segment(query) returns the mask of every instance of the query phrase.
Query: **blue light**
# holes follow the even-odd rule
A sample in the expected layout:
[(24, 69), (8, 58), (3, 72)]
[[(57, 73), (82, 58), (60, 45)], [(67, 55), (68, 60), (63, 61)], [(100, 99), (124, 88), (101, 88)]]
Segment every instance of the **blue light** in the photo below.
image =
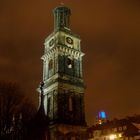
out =
[(104, 111), (100, 111), (99, 114), (99, 118), (104, 119), (106, 118), (106, 115)]

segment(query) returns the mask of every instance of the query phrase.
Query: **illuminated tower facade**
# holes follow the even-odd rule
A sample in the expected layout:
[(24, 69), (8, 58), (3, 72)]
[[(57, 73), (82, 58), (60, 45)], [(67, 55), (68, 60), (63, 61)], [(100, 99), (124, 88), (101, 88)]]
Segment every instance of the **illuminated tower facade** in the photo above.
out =
[(41, 57), (43, 61), (43, 91), (42, 106), (49, 123), (48, 128), (49, 126), (49, 140), (86, 140), (86, 132), (85, 134), (86, 128), (85, 114), (84, 105), (84, 86), (82, 68), (82, 58), (84, 54), (81, 52), (80, 41), (80, 37), (72, 32), (69, 27), (69, 21), (71, 13), (70, 9), (63, 6), (61, 6), (54, 9), (53, 14), (54, 12), (54, 30), (45, 40), (44, 46), (45, 46), (44, 53), (45, 54)]

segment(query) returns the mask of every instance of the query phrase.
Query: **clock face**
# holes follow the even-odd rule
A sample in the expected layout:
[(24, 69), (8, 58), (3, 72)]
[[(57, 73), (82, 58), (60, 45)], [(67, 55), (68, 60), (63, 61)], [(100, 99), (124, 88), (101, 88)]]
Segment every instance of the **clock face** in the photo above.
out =
[(66, 42), (69, 44), (73, 44), (73, 39), (69, 37), (66, 37)]
[(53, 44), (54, 46), (54, 41), (55, 43), (54, 39), (51, 39), (51, 40), (49, 43), (50, 48)]

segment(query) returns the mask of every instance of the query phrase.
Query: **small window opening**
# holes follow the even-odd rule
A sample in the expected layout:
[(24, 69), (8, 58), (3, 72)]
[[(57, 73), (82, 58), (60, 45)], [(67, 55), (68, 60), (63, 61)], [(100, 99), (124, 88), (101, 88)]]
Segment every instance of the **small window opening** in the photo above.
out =
[(50, 71), (53, 67), (53, 62), (52, 58), (49, 62), (49, 69)]
[(72, 68), (73, 66), (73, 60), (69, 58), (67, 60), (67, 64), (68, 68)]

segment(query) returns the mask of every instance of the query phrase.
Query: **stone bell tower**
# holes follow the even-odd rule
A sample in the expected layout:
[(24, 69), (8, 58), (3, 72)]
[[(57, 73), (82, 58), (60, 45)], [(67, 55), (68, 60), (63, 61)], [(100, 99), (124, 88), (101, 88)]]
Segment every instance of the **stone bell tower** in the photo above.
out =
[(72, 32), (69, 26), (69, 21), (71, 13), (70, 9), (63, 6), (61, 6), (54, 9), (53, 14), (54, 12), (54, 30), (45, 40), (44, 47), (45, 45), (44, 51), (44, 55), (41, 57), (43, 61), (43, 99), (42, 97), (43, 108), (45, 115), (48, 119), (49, 125), (49, 140), (86, 140), (86, 123), (85, 119), (84, 98), (84, 87), (82, 68), (82, 58), (84, 54), (81, 52), (80, 41), (80, 37)]

